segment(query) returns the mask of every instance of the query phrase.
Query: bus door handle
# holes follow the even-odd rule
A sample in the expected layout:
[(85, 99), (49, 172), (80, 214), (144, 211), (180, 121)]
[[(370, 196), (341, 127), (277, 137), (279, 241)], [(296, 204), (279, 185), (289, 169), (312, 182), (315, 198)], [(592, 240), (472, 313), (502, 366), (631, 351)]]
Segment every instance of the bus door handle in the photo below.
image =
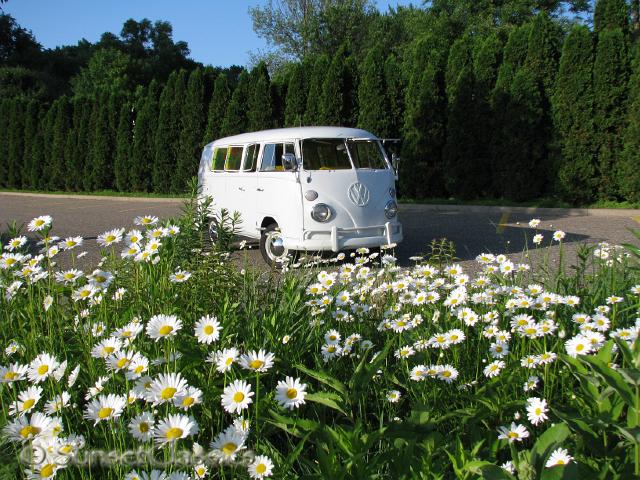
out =
[(262, 188), (257, 188), (257, 191), (262, 192), (265, 190)]
[(239, 190), (244, 192), (245, 190), (245, 188), (243, 187), (238, 187)]

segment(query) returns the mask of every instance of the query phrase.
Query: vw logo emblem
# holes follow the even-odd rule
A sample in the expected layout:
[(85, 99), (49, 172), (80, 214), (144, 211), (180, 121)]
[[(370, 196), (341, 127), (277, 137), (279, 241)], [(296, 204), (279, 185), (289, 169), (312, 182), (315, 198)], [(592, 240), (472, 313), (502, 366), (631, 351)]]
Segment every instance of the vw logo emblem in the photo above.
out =
[(351, 184), (348, 190), (348, 196), (351, 201), (356, 205), (360, 207), (367, 205), (370, 199), (370, 193), (366, 186), (358, 182)]

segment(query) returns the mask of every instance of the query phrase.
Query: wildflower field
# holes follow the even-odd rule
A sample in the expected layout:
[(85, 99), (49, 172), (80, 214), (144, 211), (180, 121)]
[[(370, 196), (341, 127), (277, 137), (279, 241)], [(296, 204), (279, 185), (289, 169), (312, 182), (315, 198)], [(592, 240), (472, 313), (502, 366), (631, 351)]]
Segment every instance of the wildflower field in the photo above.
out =
[[(229, 258), (225, 241), (211, 247), (205, 244), (205, 208), (190, 199), (181, 218), (163, 223), (152, 217), (137, 217), (130, 229), (117, 228), (97, 237), (104, 253), (101, 264), (80, 270), (78, 259), (87, 240), (79, 237), (55, 238), (55, 220), (45, 215), (5, 235), (0, 260), (0, 393), (1, 403), (0, 478), (123, 479), (249, 478), (354, 478), (489, 479), (632, 478), (640, 473), (640, 351), (637, 340), (640, 323), (640, 250), (636, 245), (583, 247), (573, 270), (534, 269), (494, 252), (479, 255), (480, 273), (472, 278), (448, 255), (414, 257), (415, 267), (396, 268), (392, 245), (372, 253), (365, 249), (331, 258), (300, 259), (282, 272), (240, 266)], [(535, 249), (547, 242), (562, 242), (563, 232), (544, 240), (532, 219), (529, 244)]]

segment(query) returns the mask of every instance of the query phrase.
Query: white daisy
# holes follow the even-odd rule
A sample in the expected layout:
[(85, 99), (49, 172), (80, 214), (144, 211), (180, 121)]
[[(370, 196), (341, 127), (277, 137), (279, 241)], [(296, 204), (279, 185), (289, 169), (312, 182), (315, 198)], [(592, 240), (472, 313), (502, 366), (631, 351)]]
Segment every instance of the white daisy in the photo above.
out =
[(529, 437), (529, 433), (523, 425), (516, 424), (512, 422), (510, 427), (501, 426), (498, 429), (499, 434), (498, 439), (506, 439), (509, 443), (513, 443), (515, 441), (521, 442), (525, 438)]
[(179, 373), (159, 374), (157, 377), (152, 383), (147, 396), (148, 401), (152, 401), (156, 405), (168, 402), (173, 402), (176, 397), (183, 395), (187, 391), (188, 385), (187, 381)]
[(387, 401), (391, 403), (396, 403), (400, 400), (401, 396), (401, 392), (397, 390), (391, 390), (387, 392), (386, 397)]
[(123, 227), (118, 229), (113, 229), (103, 233), (97, 237), (97, 243), (102, 246), (110, 246), (121, 241), (124, 233)]
[(94, 425), (96, 425), (101, 421), (106, 421), (117, 418), (120, 416), (126, 404), (126, 399), (125, 397), (113, 394), (106, 395), (101, 395), (94, 399), (87, 405), (84, 418), (94, 421)]
[(556, 466), (562, 466), (566, 465), (572, 461), (573, 457), (569, 455), (567, 449), (557, 448), (551, 454), (545, 464), (545, 468), (550, 468)]
[(41, 397), (43, 389), (38, 386), (30, 386), (25, 391), (19, 392), (17, 400), (10, 405), (9, 412), (9, 416), (15, 416), (17, 415), (22, 416), (34, 409)]
[(186, 438), (197, 433), (198, 429), (197, 424), (193, 418), (179, 414), (170, 414), (165, 418), (160, 420), (155, 428), (154, 434), (155, 440), (158, 445), (164, 445), (176, 442), (177, 440)]
[(199, 343), (209, 344), (218, 340), (222, 329), (219, 322), (215, 316), (204, 316), (194, 325), (195, 334)]
[(175, 273), (171, 274), (169, 278), (172, 283), (181, 283), (185, 282), (191, 277), (191, 273), (183, 270), (178, 269)]
[(20, 416), (5, 426), (4, 431), (12, 441), (25, 442), (51, 435), (54, 427), (52, 418), (39, 412), (35, 412), (30, 417), (24, 416)]
[(0, 366), (0, 383), (9, 383), (18, 381), (24, 379), (27, 373), (29, 367), (26, 365), (22, 365), (18, 363), (13, 363), (6, 367), (4, 366)]
[(300, 382), (300, 379), (291, 377), (286, 377), (286, 381), (279, 381), (277, 385), (275, 398), (278, 403), (285, 408), (292, 410), (305, 403), (306, 389), (307, 385)]
[(46, 353), (41, 353), (30, 363), (28, 372), (27, 373), (29, 380), (34, 383), (40, 383), (50, 376), (58, 367), (60, 365), (56, 358)]
[(39, 216), (31, 220), (28, 224), (28, 230), (31, 232), (37, 231), (41, 231), (51, 226), (53, 219), (50, 215), (44, 215), (43, 216)]
[(202, 391), (195, 387), (189, 386), (185, 392), (181, 394), (174, 397), (174, 404), (175, 406), (184, 410), (188, 410), (195, 405), (200, 404), (202, 400)]
[(148, 441), (153, 438), (155, 429), (155, 417), (150, 413), (144, 412), (131, 419), (128, 425), (129, 431), (134, 438), (141, 441)]
[(182, 326), (182, 322), (174, 315), (156, 315), (151, 317), (145, 331), (149, 337), (157, 341), (163, 338), (175, 336)]
[(210, 355), (207, 361), (216, 364), (216, 370), (221, 373), (224, 373), (231, 369), (232, 365), (237, 361), (239, 355), (239, 351), (235, 348), (230, 348), (219, 351), (214, 354)]
[(273, 353), (267, 353), (265, 350), (261, 349), (258, 351), (251, 351), (241, 356), (240, 360), (240, 364), (243, 368), (257, 372), (265, 372), (272, 367), (275, 357)]
[(225, 388), (221, 397), (221, 404), (228, 413), (235, 413), (239, 414), (253, 402), (251, 398), (254, 394), (251, 390), (251, 386), (246, 382), (242, 380), (235, 380)]
[(548, 419), (547, 413), (548, 409), (546, 400), (535, 397), (530, 397), (532, 398), (527, 399), (527, 416), (529, 420), (532, 424), (536, 426)]
[(272, 462), (267, 456), (263, 455), (257, 455), (254, 459), (248, 466), (248, 470), (249, 476), (253, 479), (261, 479), (269, 477), (273, 474), (273, 468), (274, 466)]
[(237, 453), (245, 448), (246, 435), (245, 434), (234, 429), (228, 429), (218, 435), (215, 440), (211, 443), (211, 447), (217, 454), (223, 462), (229, 462), (235, 460)]

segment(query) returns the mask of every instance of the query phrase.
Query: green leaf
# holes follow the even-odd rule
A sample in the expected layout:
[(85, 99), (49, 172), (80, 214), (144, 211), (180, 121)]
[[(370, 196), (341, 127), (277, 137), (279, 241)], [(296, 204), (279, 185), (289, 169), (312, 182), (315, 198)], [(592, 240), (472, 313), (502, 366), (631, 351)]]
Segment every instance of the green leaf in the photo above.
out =
[(318, 371), (310, 369), (302, 365), (299, 364), (294, 367), (300, 371), (335, 390), (345, 398), (346, 398), (347, 394), (347, 389), (345, 385), (341, 382), (330, 375), (326, 372), (322, 371)]
[(633, 444), (640, 444), (640, 428), (636, 427), (632, 428), (624, 428), (618, 425), (614, 425), (623, 436), (626, 439)]
[(321, 429), (321, 424), (311, 420), (299, 418), (291, 418), (281, 415), (274, 410), (270, 410), (269, 413), (274, 420), (267, 420), (270, 424), (296, 437), (302, 437), (306, 434)]
[(343, 399), (338, 395), (333, 393), (327, 392), (318, 392), (316, 393), (309, 393), (305, 396), (305, 400), (323, 405), (338, 411), (344, 415), (349, 416), (341, 405)]
[(539, 473), (544, 468), (544, 464), (538, 464), (549, 455), (551, 451), (564, 441), (571, 433), (568, 427), (565, 423), (558, 423), (541, 434), (531, 450), (532, 455), (531, 464), (535, 466)]
[(581, 358), (582, 361), (590, 365), (610, 386), (616, 390), (616, 391), (629, 406), (633, 407), (635, 404), (634, 394), (630, 388), (625, 382), (621, 374), (616, 371), (600, 360), (594, 357), (586, 356)]
[(548, 468), (544, 467), (540, 475), (540, 480), (571, 480), (579, 478), (577, 466), (575, 462), (572, 462), (567, 465), (563, 466), (556, 466)]
[(515, 480), (515, 477), (501, 467), (494, 465), (488, 465), (481, 468), (482, 478), (489, 480)]

